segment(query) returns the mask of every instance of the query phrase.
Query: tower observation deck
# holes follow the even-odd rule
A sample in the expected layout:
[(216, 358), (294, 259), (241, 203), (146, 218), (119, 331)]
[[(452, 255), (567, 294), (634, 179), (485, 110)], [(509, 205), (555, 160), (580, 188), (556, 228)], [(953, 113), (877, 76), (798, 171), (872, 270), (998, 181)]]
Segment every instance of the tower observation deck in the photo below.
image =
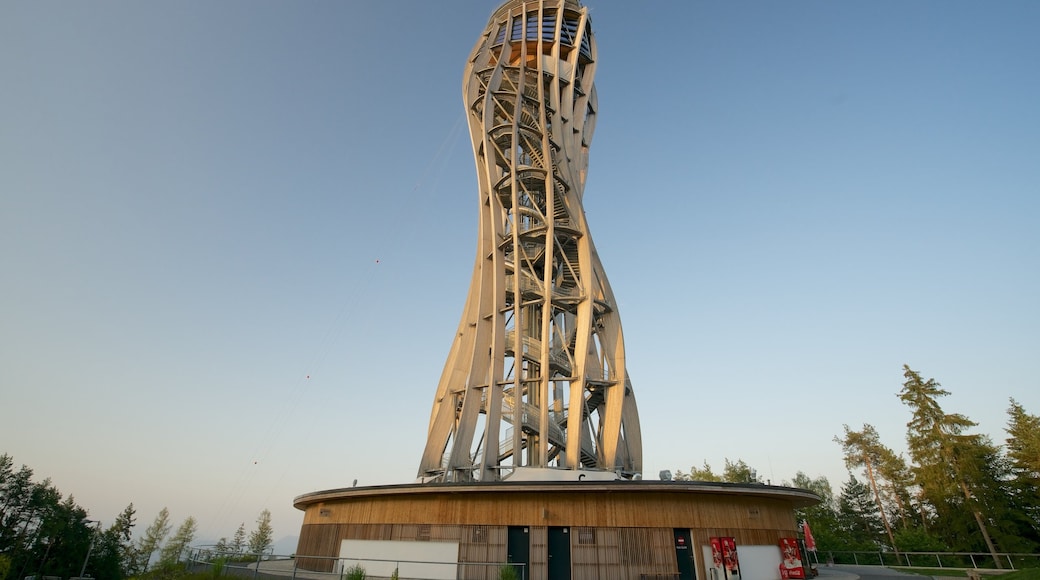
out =
[(633, 478), (642, 471), (641, 437), (636, 403), (625, 363), (625, 347), (616, 301), (593, 243), (582, 202), (598, 102), (593, 82), (597, 55), (587, 9), (575, 0), (510, 0), (496, 10), (476, 44), (465, 68), (463, 91), (476, 166), (479, 195), (478, 245), (468, 298), (437, 389), (418, 478), (426, 482), (462, 482), (522, 479), (537, 472), (540, 477), (578, 478), (574, 472)]

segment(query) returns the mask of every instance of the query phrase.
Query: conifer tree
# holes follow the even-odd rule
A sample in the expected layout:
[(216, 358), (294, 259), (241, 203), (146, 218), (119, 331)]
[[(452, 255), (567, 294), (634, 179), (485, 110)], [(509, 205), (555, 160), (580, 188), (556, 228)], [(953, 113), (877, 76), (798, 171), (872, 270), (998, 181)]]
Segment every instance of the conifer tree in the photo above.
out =
[(868, 424), (864, 424), (863, 430), (858, 432), (850, 430), (848, 426), (844, 425), (845, 437), (839, 441), (843, 448), (846, 467), (850, 469), (863, 468), (866, 475), (875, 503), (878, 515), (893, 549), (898, 557), (899, 553), (880, 493), (876, 472), (882, 460), (884, 446), (881, 444), (879, 436), (875, 428)]
[(1013, 477), (1024, 487), (1030, 487), (1035, 490), (1040, 489), (1040, 417), (1029, 413), (1012, 397), (1008, 411), (1009, 420), (1006, 429), (1008, 436), (1006, 440), (1006, 453)]
[(168, 509), (164, 507), (150, 526), (145, 530), (144, 535), (140, 538), (137, 551), (137, 570), (142, 573), (148, 570), (151, 558), (165, 539), (169, 532), (171, 527)]
[(1007, 427), (1006, 452), (1012, 479), (1010, 483), (1017, 503), (1021, 507), (1021, 512), (1030, 528), (1030, 537), (1035, 542), (1040, 542), (1040, 417), (1030, 414), (1015, 400), (1011, 399), (1008, 411), (1009, 419)]
[(98, 536), (87, 570), (87, 574), (96, 578), (104, 578), (116, 580), (132, 575), (137, 562), (135, 546), (131, 539), (132, 535), (132, 530), (135, 524), (135, 511), (132, 502), (123, 510), (110, 527)]
[(3, 453), (0, 457), (0, 553), (7, 552), (19, 543), (19, 530), (25, 525), (34, 519), (35, 512), (43, 506), (37, 500), (41, 498), (35, 496), (37, 486), (32, 483), (33, 470), (23, 464), (20, 469), (15, 472), (13, 457)]
[(843, 485), (838, 503), (838, 526), (846, 543), (846, 549), (861, 550), (866, 549), (873, 550), (879, 547), (885, 534), (885, 530), (875, 504), (870, 488), (850, 473), (849, 480)]
[(273, 543), (273, 529), (271, 525), (271, 515), (268, 509), (264, 509), (260, 514), (257, 520), (257, 528), (250, 534), (249, 541), (249, 552), (253, 554), (263, 554)]
[[(1003, 567), (986, 521), (992, 514), (984, 516), (985, 500), (996, 501), (995, 462), (998, 458), (997, 449), (983, 436), (966, 434), (965, 430), (977, 425), (962, 414), (945, 414), (937, 399), (950, 394), (933, 379), (924, 380), (917, 372), (904, 365), (904, 384), (898, 398), (912, 410), (912, 418), (907, 424), (907, 441), (910, 454), (915, 463), (915, 476), (924, 496), (935, 509), (944, 511), (947, 516), (954, 516), (958, 506), (970, 513), (998, 569)], [(955, 519), (947, 517), (946, 525), (952, 529)]]
[(160, 564), (166, 566), (172, 565), (180, 562), (185, 550), (191, 546), (196, 530), (196, 520), (192, 517), (186, 518), (172, 538), (163, 546), (160, 556)]
[(234, 535), (229, 549), (236, 555), (242, 554), (245, 549), (246, 534), (244, 524), (244, 522), (239, 526)]
[(117, 539), (120, 550), (120, 557), (121, 567), (126, 574), (129, 575), (137, 558), (136, 548), (131, 540), (132, 536), (132, 531), (136, 524), (136, 511), (132, 502), (130, 503), (118, 517), (110, 529)]
[[(880, 447), (878, 460), (877, 471), (886, 488), (886, 495), (896, 503), (896, 512), (904, 529), (911, 527), (910, 514), (914, 511), (913, 490), (914, 486), (912, 473), (904, 458), (885, 446)], [(923, 519), (921, 525), (925, 525)]]

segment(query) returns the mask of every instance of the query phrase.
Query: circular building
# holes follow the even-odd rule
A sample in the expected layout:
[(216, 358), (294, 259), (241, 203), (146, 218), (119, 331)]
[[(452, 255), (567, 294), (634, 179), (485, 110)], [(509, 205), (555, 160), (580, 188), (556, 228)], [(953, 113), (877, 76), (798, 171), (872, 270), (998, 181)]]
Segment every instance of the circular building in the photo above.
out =
[(780, 578), (781, 540), (797, 536), (793, 509), (816, 504), (820, 498), (805, 490), (767, 485), (696, 482), (603, 480), (583, 478), (571, 481), (537, 481), (454, 484), (419, 484), (347, 488), (309, 493), (295, 498), (294, 506), (305, 512), (297, 553), (298, 565), (305, 570), (340, 573), (358, 564), (371, 576), (389, 577), (396, 569), (400, 578), (497, 578), (504, 563), (515, 565), (520, 577), (538, 579), (666, 578), (723, 580)]

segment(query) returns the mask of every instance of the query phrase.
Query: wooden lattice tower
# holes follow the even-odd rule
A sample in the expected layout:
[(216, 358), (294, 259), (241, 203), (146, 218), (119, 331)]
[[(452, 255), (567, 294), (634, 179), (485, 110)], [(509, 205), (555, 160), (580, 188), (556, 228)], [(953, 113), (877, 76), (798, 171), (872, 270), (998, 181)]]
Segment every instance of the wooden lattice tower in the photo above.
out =
[(479, 241), (469, 296), (435, 396), (426, 446), (418, 473), (420, 481), (491, 481), (532, 476), (534, 467), (562, 471), (537, 471), (539, 478), (575, 476), (573, 471), (615, 473), (625, 478), (638, 477), (643, 466), (638, 412), (626, 368), (623, 335), (616, 302), (591, 237), (582, 204), (597, 103), (593, 82), (597, 55), (587, 10), (575, 0), (510, 1), (496, 9), (466, 65), (463, 89), (479, 184)]

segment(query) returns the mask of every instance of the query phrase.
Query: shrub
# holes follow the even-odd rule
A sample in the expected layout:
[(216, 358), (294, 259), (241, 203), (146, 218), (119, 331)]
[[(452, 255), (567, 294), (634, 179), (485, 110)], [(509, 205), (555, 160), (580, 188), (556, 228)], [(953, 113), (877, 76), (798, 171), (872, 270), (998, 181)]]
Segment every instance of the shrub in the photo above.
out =
[(344, 576), (346, 580), (366, 580), (366, 572), (364, 567), (359, 564), (355, 564), (355, 565), (347, 569)]
[(894, 534), (896, 546), (902, 551), (911, 552), (938, 552), (947, 550), (947, 548), (941, 540), (925, 531), (918, 528), (904, 528), (896, 531)]
[(212, 578), (220, 578), (223, 574), (226, 563), (226, 559), (224, 557), (220, 557), (213, 560), (212, 565), (210, 572)]
[(499, 580), (520, 580), (520, 575), (515, 567), (510, 565), (506, 565), (501, 567), (499, 571)]

